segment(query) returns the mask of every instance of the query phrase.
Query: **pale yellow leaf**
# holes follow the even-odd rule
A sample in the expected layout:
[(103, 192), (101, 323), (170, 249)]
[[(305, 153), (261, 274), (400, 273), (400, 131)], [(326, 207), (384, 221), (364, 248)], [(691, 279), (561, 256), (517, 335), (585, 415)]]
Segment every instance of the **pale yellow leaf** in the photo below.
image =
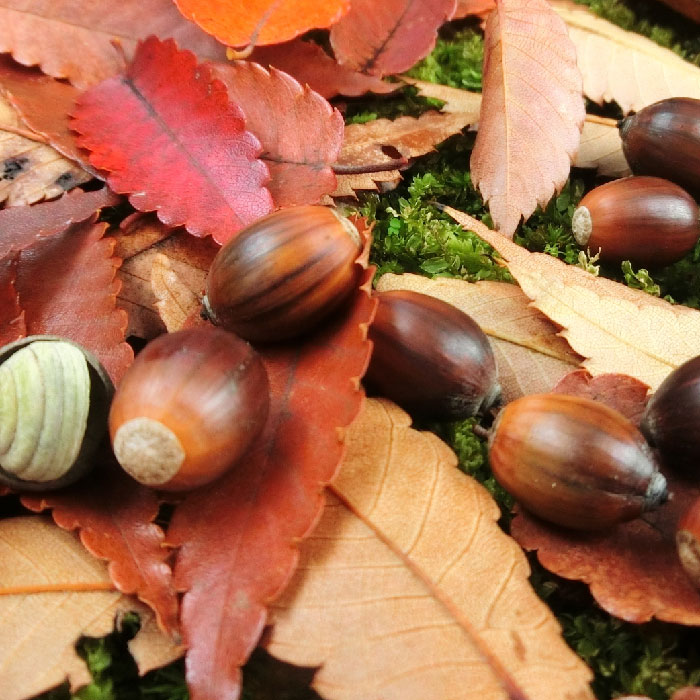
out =
[(436, 436), (411, 429), (409, 416), (388, 401), (368, 400), (364, 410), (348, 431), (346, 454), (320, 524), (302, 545), (300, 565), (288, 589), (271, 608), (272, 630), (267, 647), (275, 656), (299, 665), (320, 666), (313, 685), (326, 700), (508, 700), (592, 700), (589, 670), (562, 639), (555, 617), (528, 584), (529, 567), (521, 549), (495, 523), (501, 513), (485, 488), (456, 469), (456, 457)]
[[(118, 617), (128, 611), (136, 611), (140, 616), (142, 629), (129, 645), (142, 673), (170, 662), (181, 655), (183, 651), (157, 630), (153, 614), (145, 605), (112, 589), (106, 563), (95, 558), (84, 549), (76, 536), (61, 529), (41, 517), (6, 518), (0, 522), (0, 593), (10, 588), (53, 587), (60, 590), (0, 596), (0, 697), (4, 700), (24, 700), (68, 680), (73, 689), (92, 681), (84, 661), (75, 652), (75, 644), (82, 635), (100, 637), (111, 632)], [(100, 590), (75, 590), (82, 586), (90, 586)]]
[(672, 370), (697, 354), (700, 346), (700, 311), (673, 304), (605, 278), (596, 277), (578, 267), (569, 265), (547, 254), (531, 253), (501, 236), (470, 216), (446, 206), (445, 211), (469, 231), (473, 231), (497, 250), (507, 262), (510, 271), (534, 305), (562, 329), (561, 334), (575, 351), (586, 358), (582, 364), (591, 374), (618, 373), (630, 375), (649, 385), (653, 391)]
[[(151, 271), (151, 287), (156, 300), (155, 305), (162, 320), (168, 332), (173, 332), (182, 329), (187, 319), (201, 309), (201, 296), (188, 285), (185, 280), (173, 270), (169, 258), (161, 253), (157, 253), (153, 259)], [(203, 286), (204, 279), (201, 279), (197, 286), (200, 291)]]
[(461, 112), (478, 114), (480, 110), (482, 97), (480, 93), (473, 92), (449, 86), (412, 79), (413, 78), (402, 77), (402, 80), (416, 87), (420, 96), (441, 100), (446, 103), (441, 108), (441, 112), (454, 113), (459, 113)]
[(677, 54), (638, 34), (626, 31), (588, 11), (583, 7), (567, 0), (552, 0), (552, 6), (568, 26), (570, 36), (576, 47), (579, 67), (583, 75), (585, 96), (598, 103), (616, 101), (625, 115), (668, 97), (682, 96), (700, 98), (700, 68), (680, 58)]
[(517, 285), (499, 282), (484, 281), (472, 283), (463, 280), (444, 278), (429, 279), (423, 276), (408, 274), (401, 275), (385, 274), (378, 280), (377, 289), (381, 291), (403, 289), (433, 296), (453, 305), (472, 317), (490, 339), (494, 351), (504, 401), (509, 402), (523, 395), (550, 391), (563, 376), (576, 369), (581, 360), (570, 348), (565, 340), (558, 336), (558, 330), (551, 321), (531, 305), (530, 300)]

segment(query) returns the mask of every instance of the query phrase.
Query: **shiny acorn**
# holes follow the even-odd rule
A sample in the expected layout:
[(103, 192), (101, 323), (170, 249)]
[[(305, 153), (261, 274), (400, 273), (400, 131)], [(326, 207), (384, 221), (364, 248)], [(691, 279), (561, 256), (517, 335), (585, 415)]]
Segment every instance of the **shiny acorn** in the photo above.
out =
[(669, 374), (652, 396), (647, 404), (640, 427), (650, 443), (658, 449), (664, 465), (696, 478), (700, 478), (700, 355), (687, 361)]
[(93, 466), (93, 455), (106, 432), (106, 424), (109, 406), (114, 390), (111, 380), (95, 357), (73, 341), (55, 336), (30, 336), (0, 348), (0, 482), (18, 491), (40, 491), (56, 489), (72, 484), (86, 474)]
[(359, 278), (360, 268), (355, 262), (362, 248), (361, 237), (353, 224), (333, 209), (323, 206), (300, 206), (279, 210), (253, 223), (225, 245), (215, 257), (206, 280), (205, 312), (213, 323), (233, 332), (250, 341), (281, 341), (309, 331), (344, 301), (355, 287)]
[(657, 102), (624, 119), (620, 124), (620, 132), (625, 156), (634, 174), (639, 175), (650, 175), (664, 178), (676, 183), (696, 197), (700, 196), (700, 100), (684, 97), (674, 97)]
[(507, 405), (496, 419), (489, 440), (489, 458), (495, 479), (529, 511), (547, 521), (577, 530), (600, 530), (633, 519), (667, 500), (666, 480), (660, 472), (653, 453), (636, 427), (621, 414), (601, 403), (580, 397), (561, 394), (527, 395)]
[(477, 323), (469, 316), (450, 304), (427, 295), (402, 290), (377, 293), (379, 305), (368, 335), (374, 346), (366, 381), (369, 387), (400, 405), (409, 412), (444, 420), (464, 419), (486, 411), (499, 399), (500, 393), (495, 360), (489, 341)]
[(691, 504), (683, 515), (678, 525), (676, 533), (676, 543), (679, 559), (683, 568), (695, 586), (700, 589), (700, 497)]
[(137, 481), (151, 487), (174, 491), (192, 489), (217, 479), (240, 459), (263, 429), (269, 411), (269, 385), (265, 368), (260, 357), (247, 342), (221, 329), (204, 326), (159, 336), (141, 351), (123, 378), (114, 398), (109, 416), (109, 429), (114, 453), (121, 466)]
[(608, 262), (629, 260), (636, 266), (655, 267), (667, 265), (680, 259), (692, 249), (700, 236), (700, 212), (694, 199), (678, 185), (662, 178), (641, 176), (624, 178), (607, 183), (592, 190), (582, 199), (573, 216), (572, 229), (577, 243), (594, 253), (600, 251), (600, 260)]

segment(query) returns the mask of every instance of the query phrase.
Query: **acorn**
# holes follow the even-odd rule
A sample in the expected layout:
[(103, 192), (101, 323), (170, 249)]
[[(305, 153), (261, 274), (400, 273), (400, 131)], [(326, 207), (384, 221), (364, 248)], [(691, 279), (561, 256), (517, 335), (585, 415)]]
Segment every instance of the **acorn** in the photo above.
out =
[(664, 464), (688, 475), (699, 476), (700, 456), (700, 355), (687, 361), (670, 373), (657, 389), (648, 402), (641, 422), (641, 429), (651, 444), (659, 450)]
[(695, 586), (700, 589), (700, 497), (694, 501), (681, 518), (676, 533), (676, 542), (678, 555), (683, 568)]
[(633, 172), (638, 175), (651, 175), (664, 178), (676, 183), (696, 197), (700, 196), (700, 100), (683, 97), (674, 97), (657, 102), (624, 119), (620, 124), (620, 132), (625, 156)]
[(582, 199), (573, 216), (572, 227), (575, 239), (580, 246), (589, 248), (593, 252), (600, 250), (600, 260), (608, 262), (628, 260), (637, 266), (656, 267), (676, 262), (692, 249), (700, 236), (700, 212), (694, 199), (679, 186), (661, 178), (640, 176), (624, 178), (607, 183), (592, 190)]
[(109, 429), (114, 453), (119, 463), (134, 479), (147, 486), (174, 491), (192, 489), (215, 480), (237, 463), (263, 429), (269, 411), (269, 386), (265, 368), (260, 357), (247, 342), (223, 330), (205, 326), (159, 336), (141, 351), (123, 378), (114, 398), (109, 416)]
[(218, 252), (212, 264), (206, 281), (205, 312), (212, 322), (248, 340), (265, 342), (285, 340), (309, 331), (346, 299), (357, 284), (361, 269), (355, 262), (362, 248), (361, 238), (355, 226), (331, 208), (323, 206), (300, 206), (277, 211), (249, 225)]
[(605, 405), (585, 398), (560, 394), (527, 395), (507, 405), (496, 419), (489, 440), (489, 458), (495, 478), (523, 507), (544, 520), (578, 530), (599, 530), (633, 519), (667, 500), (666, 480), (659, 471), (655, 456), (637, 428), (621, 414)]
[(84, 476), (94, 465), (93, 456), (106, 431), (107, 415), (114, 388), (105, 370), (92, 354), (73, 341), (55, 336), (29, 336), (0, 348), (0, 482), (18, 491), (44, 491), (68, 486)]
[(402, 290), (376, 293), (379, 301), (376, 315), (368, 333), (373, 345), (373, 353), (366, 377), (367, 384), (378, 393), (402, 406), (407, 411), (441, 420), (464, 419), (486, 411), (499, 399), (500, 393), (495, 360), (490, 343), (478, 324), (464, 312), (441, 300), (411, 291)]

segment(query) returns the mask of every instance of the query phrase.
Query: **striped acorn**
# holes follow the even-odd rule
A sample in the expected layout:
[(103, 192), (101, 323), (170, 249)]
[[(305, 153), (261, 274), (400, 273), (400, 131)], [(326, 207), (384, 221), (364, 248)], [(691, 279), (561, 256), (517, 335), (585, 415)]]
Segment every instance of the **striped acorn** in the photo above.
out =
[(69, 485), (83, 476), (92, 466), (91, 458), (106, 430), (109, 405), (114, 389), (108, 376), (97, 360), (88, 352), (71, 341), (51, 336), (30, 336), (0, 349), (0, 482), (20, 491), (48, 490)]

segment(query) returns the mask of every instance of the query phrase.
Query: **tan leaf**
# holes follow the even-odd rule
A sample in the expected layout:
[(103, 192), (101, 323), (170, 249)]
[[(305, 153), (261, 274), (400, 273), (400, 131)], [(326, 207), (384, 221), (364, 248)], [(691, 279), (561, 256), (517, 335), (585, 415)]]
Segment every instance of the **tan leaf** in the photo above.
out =
[(289, 588), (271, 609), (274, 624), (268, 646), (274, 655), (301, 666), (321, 666), (314, 679), (314, 687), (327, 700), (358, 698), (365, 700), (489, 699), (556, 700), (592, 699), (589, 670), (563, 641), (555, 617), (528, 585), (529, 566), (520, 548), (496, 526), (500, 510), (482, 486), (457, 470), (455, 455), (436, 436), (411, 429), (409, 417), (390, 402), (369, 399), (363, 412), (348, 430), (346, 455), (319, 525), (302, 548), (300, 564)]
[[(179, 275), (173, 270), (169, 258), (161, 253), (157, 253), (153, 258), (151, 272), (151, 284), (153, 293), (156, 299), (155, 305), (167, 331), (172, 332), (182, 329), (187, 318), (201, 308), (201, 298), (198, 292), (192, 290)], [(201, 290), (205, 282), (202, 278), (196, 288)], [(194, 271), (190, 267), (189, 272)]]
[[(19, 206), (57, 197), (79, 184), (90, 180), (91, 176), (71, 161), (62, 156), (50, 146), (42, 142), (44, 138), (29, 131), (7, 99), (0, 95), (0, 187), (0, 203), (5, 202), (10, 206)], [(23, 133), (33, 138), (26, 138)]]
[(441, 100), (445, 103), (441, 109), (442, 112), (453, 113), (479, 113), (481, 108), (482, 97), (481, 93), (473, 92), (449, 86), (412, 79), (404, 76), (402, 80), (416, 87), (420, 96)]
[(372, 173), (365, 173), (341, 175), (337, 175), (337, 186), (333, 193), (322, 201), (323, 204), (333, 204), (333, 198), (350, 198), (354, 199), (357, 197), (356, 192), (361, 190), (379, 192), (385, 192), (393, 190), (402, 179), (402, 177), (399, 170), (388, 170)]
[(549, 392), (559, 380), (577, 367), (582, 359), (570, 349), (567, 342), (557, 335), (558, 329), (545, 316), (532, 306), (530, 300), (517, 285), (499, 282), (483, 281), (472, 283), (460, 279), (438, 278), (431, 279), (413, 274), (385, 274), (377, 282), (378, 291), (407, 290), (432, 296), (451, 304), (471, 316), (479, 325), (490, 340), (495, 354), (504, 401), (508, 402), (526, 394)]
[(696, 355), (700, 340), (700, 311), (673, 304), (613, 281), (592, 275), (580, 268), (566, 264), (546, 254), (531, 253), (501, 236), (470, 216), (446, 206), (445, 211), (466, 229), (474, 232), (496, 249), (508, 263), (508, 268), (536, 307), (563, 329), (561, 333), (575, 352), (586, 358), (582, 364), (592, 375), (607, 373), (626, 374), (646, 383), (654, 390), (673, 369)]
[(576, 51), (567, 34), (566, 26), (545, 0), (496, 0), (496, 10), (489, 14), (486, 24), (482, 107), (478, 133), (471, 159), (472, 178), (487, 203), (498, 230), (511, 238), (521, 218), (528, 218), (538, 205), (544, 206), (568, 178), (572, 159), (578, 147), (585, 113), (581, 89), (581, 77), (576, 65)]
[(552, 6), (567, 25), (571, 39), (576, 46), (579, 67), (583, 75), (585, 96), (600, 104), (612, 101), (617, 102), (624, 114), (635, 111), (662, 99), (675, 96), (682, 96), (700, 98), (700, 68), (682, 59), (676, 54), (641, 35), (626, 31), (567, 0), (552, 0)]
[[(183, 652), (157, 630), (152, 612), (145, 605), (113, 589), (105, 563), (96, 559), (81, 546), (77, 537), (38, 517), (22, 517), (0, 520), (0, 559), (4, 563), (0, 570), (0, 686), (3, 700), (23, 700), (69, 680), (72, 690), (91, 681), (91, 676), (84, 662), (75, 651), (75, 644), (82, 635), (103, 636), (112, 631), (117, 617), (128, 611), (136, 611), (141, 619), (142, 629), (130, 644), (141, 674), (176, 659)], [(8, 594), (12, 588), (24, 593)]]
[(591, 115), (587, 115), (583, 128), (579, 150), (574, 161), (575, 167), (596, 169), (600, 175), (615, 178), (623, 177), (632, 174), (622, 150), (622, 143), (617, 124), (614, 120), (601, 118)]

